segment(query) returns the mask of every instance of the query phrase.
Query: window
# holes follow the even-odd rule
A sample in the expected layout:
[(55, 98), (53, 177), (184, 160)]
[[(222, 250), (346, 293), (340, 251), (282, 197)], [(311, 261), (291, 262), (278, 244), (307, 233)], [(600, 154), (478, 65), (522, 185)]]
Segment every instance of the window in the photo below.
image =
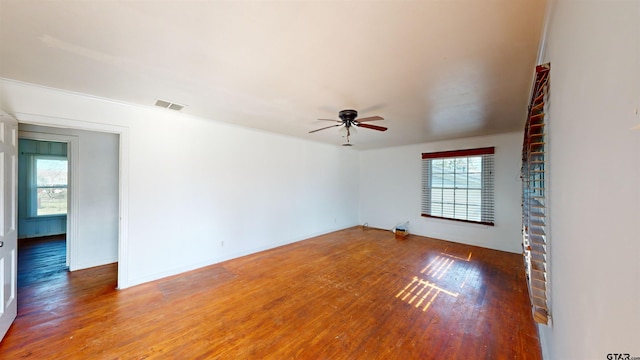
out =
[(452, 151), (429, 153), (422, 153), (423, 182), (422, 203), (422, 216), (455, 220), (490, 225), (494, 225), (494, 147), (486, 148)]
[(33, 162), (32, 181), (34, 192), (32, 195), (32, 204), (35, 203), (32, 207), (31, 216), (67, 215), (67, 182), (68, 166), (66, 158), (57, 157), (33, 156)]
[(544, 112), (549, 80), (550, 64), (536, 66), (535, 79), (525, 128), (522, 155), (522, 229), (524, 257), (534, 320), (542, 324), (548, 324), (551, 317), (548, 304), (547, 279), (547, 265), (548, 247), (547, 226), (548, 222), (547, 211), (546, 182), (548, 171), (545, 158), (547, 138), (545, 130), (547, 120)]

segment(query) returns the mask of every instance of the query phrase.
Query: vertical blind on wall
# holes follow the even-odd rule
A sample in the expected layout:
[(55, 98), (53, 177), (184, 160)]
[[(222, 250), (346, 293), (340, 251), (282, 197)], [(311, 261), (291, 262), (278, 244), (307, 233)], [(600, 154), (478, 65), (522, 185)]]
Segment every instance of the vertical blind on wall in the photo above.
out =
[(494, 219), (494, 147), (484, 148), (427, 153), (422, 153), (422, 216), (493, 225)]
[(548, 305), (548, 265), (547, 261), (548, 253), (548, 238), (547, 234), (548, 216), (546, 178), (548, 176), (546, 163), (547, 137), (545, 130), (546, 123), (545, 110), (545, 102), (547, 95), (550, 64), (536, 66), (535, 80), (525, 128), (522, 155), (522, 191), (523, 245), (524, 257), (534, 320), (539, 323), (548, 324), (550, 317), (550, 311)]

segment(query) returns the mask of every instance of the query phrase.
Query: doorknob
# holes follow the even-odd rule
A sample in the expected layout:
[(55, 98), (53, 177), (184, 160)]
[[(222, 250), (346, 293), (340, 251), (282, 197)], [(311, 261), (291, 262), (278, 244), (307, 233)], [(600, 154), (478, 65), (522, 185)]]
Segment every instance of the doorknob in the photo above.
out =
[(4, 243), (3, 241), (0, 241), (0, 247), (3, 247)]

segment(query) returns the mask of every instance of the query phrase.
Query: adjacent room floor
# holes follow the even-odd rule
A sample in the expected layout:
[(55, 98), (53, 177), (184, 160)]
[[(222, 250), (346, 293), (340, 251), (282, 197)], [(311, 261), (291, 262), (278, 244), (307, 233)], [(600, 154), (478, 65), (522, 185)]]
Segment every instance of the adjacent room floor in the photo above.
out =
[(65, 271), (44, 271), (48, 276), (34, 276), (44, 264), (32, 255), (38, 247), (20, 247), (20, 277), (18, 295), (18, 317), (0, 346), (0, 358), (67, 359), (140, 359), (144, 358), (215, 359), (540, 359), (540, 347), (529, 304), (522, 259), (520, 255), (425, 238), (413, 235), (401, 240), (388, 231), (355, 227), (221, 263), (184, 274), (123, 290), (116, 290), (117, 264), (69, 273)]
[(64, 234), (60, 235), (18, 240), (18, 285), (19, 289), (24, 289), (38, 283), (47, 283), (54, 286), (60, 282), (66, 282), (67, 275), (66, 258), (66, 238)]

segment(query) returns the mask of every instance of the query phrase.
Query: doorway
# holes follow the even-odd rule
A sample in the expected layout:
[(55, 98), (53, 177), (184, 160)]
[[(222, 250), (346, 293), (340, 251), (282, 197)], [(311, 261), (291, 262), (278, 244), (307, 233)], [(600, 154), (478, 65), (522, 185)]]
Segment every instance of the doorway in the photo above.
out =
[[(67, 142), (35, 140), (31, 134), (25, 133), (23, 137), (19, 139), (18, 154), (18, 241), (20, 245), (32, 239), (56, 237), (55, 254), (48, 253), (39, 264), (58, 263), (60, 255), (56, 252), (62, 251), (64, 257), (62, 265), (68, 268), (69, 264), (66, 241), (59, 245), (61, 239), (66, 240), (68, 199), (69, 184), (68, 179), (69, 170), (67, 152)], [(34, 254), (39, 254), (38, 250)]]
[[(69, 170), (68, 175), (68, 205), (65, 228), (66, 240), (66, 263), (71, 271), (118, 262), (119, 224), (119, 134), (24, 124), (19, 125), (20, 142), (33, 141), (41, 146), (40, 153), (45, 152), (48, 147), (61, 148), (60, 143), (66, 145)], [(18, 208), (20, 213), (29, 212), (28, 203), (25, 209)], [(42, 230), (58, 230), (53, 225)], [(40, 155), (30, 154), (31, 158), (36, 158)], [(40, 234), (55, 235), (41, 231)], [(19, 227), (19, 233), (26, 234)], [(25, 204), (23, 200), (18, 204)]]
[(69, 184), (68, 179), (69, 171), (66, 142), (35, 140), (29, 134), (18, 140), (18, 251), (18, 291), (25, 285), (42, 282), (50, 284), (57, 278), (64, 277), (69, 265), (68, 247), (66, 240), (68, 197)]

